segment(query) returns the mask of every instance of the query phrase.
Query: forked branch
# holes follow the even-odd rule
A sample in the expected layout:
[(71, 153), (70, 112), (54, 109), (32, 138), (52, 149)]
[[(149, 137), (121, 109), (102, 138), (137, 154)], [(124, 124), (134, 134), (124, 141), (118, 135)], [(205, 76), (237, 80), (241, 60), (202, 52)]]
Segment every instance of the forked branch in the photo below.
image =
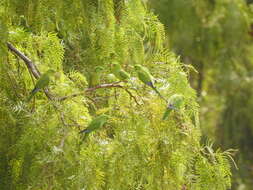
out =
[[(112, 83), (108, 84), (103, 84), (90, 88), (88, 88), (82, 92), (77, 93), (59, 98), (54, 98), (54, 99), (59, 101), (63, 101), (67, 99), (76, 97), (82, 95), (84, 95), (88, 92), (94, 91), (98, 89), (105, 88), (119, 88), (123, 89), (128, 93), (131, 98), (133, 98), (137, 105), (140, 105), (137, 100), (135, 96), (125, 87), (117, 83)], [(25, 63), (27, 67), (31, 72), (36, 79), (38, 79), (40, 76), (41, 75), (38, 69), (34, 63), (23, 53), (17, 49), (10, 43), (8, 41), (7, 45), (9, 49), (10, 50), (17, 56), (21, 58)], [(48, 99), (52, 100), (53, 99), (48, 89), (45, 89), (44, 92)]]

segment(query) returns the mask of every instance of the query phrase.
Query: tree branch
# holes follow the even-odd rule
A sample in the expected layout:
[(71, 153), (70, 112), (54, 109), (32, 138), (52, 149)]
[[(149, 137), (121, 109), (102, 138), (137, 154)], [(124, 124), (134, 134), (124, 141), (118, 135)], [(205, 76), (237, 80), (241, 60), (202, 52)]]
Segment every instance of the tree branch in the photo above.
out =
[[(26, 56), (20, 51), (14, 47), (11, 43), (7, 42), (7, 45), (8, 49), (12, 51), (14, 55), (15, 55), (21, 58), (25, 63), (27, 67), (31, 72), (36, 79), (39, 79), (41, 75), (40, 71), (38, 69), (34, 63)], [(53, 99), (51, 94), (50, 93), (48, 89), (44, 89), (44, 92), (48, 99), (52, 100)]]
[(88, 88), (82, 92), (72, 94), (72, 95), (65, 96), (57, 99), (59, 100), (57, 101), (63, 101), (67, 99), (76, 97), (81, 95), (85, 95), (88, 92), (94, 91), (98, 89), (105, 88), (119, 88), (123, 89), (128, 93), (131, 98), (133, 98), (137, 105), (140, 105), (136, 98), (128, 89), (121, 85), (113, 83), (109, 83), (111, 84), (103, 84), (90, 88)]
[[(123, 89), (128, 93), (131, 98), (133, 98), (137, 105), (140, 105), (137, 100), (135, 96), (126, 88), (123, 86), (118, 84), (118, 81), (117, 83), (103, 84), (84, 90), (84, 92), (81, 92), (59, 98), (56, 98), (56, 100), (61, 101), (63, 101), (69, 98), (77, 97), (78, 96), (83, 95), (88, 92), (94, 91), (101, 88), (119, 88)], [(16, 55), (22, 59), (25, 63), (27, 67), (31, 72), (36, 79), (39, 79), (41, 74), (35, 64), (26, 56), (12, 45), (11, 43), (7, 42), (7, 45), (9, 49), (10, 50)], [(45, 89), (44, 92), (48, 99), (52, 100), (53, 99), (48, 89)]]
[[(14, 55), (20, 57), (25, 63), (28, 69), (33, 76), (37, 79), (39, 79), (41, 75), (40, 71), (38, 69), (34, 63), (26, 56), (20, 51), (14, 47), (11, 43), (7, 42), (7, 47), (12, 51)], [(60, 111), (60, 110), (57, 105), (54, 104), (54, 101), (53, 104), (54, 108), (58, 111), (60, 115), (60, 119), (62, 122), (64, 126), (72, 126), (74, 125), (70, 125), (65, 122), (64, 113)], [(44, 91), (45, 94), (49, 100), (53, 100), (53, 97), (50, 92), (49, 89), (45, 88)], [(75, 121), (76, 125), (78, 125), (77, 122), (76, 123)], [(61, 144), (64, 143), (63, 141)]]
[(32, 73), (37, 80), (40, 76), (41, 75), (37, 68), (30, 59), (21, 52), (14, 47), (11, 43), (7, 42), (7, 46), (12, 52), (23, 60), (28, 68)]

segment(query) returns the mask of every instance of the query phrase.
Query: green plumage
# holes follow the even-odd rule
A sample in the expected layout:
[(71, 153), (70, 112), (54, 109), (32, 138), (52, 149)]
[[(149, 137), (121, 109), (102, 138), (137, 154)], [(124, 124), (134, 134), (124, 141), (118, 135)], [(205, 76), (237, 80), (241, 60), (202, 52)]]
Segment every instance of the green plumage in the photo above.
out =
[(101, 76), (103, 69), (102, 67), (98, 66), (96, 68), (95, 66), (95, 71), (96, 72), (92, 73), (90, 82), (90, 86), (92, 87), (96, 86), (100, 84)]
[(172, 110), (173, 109), (171, 109), (167, 107), (165, 111), (162, 119), (164, 120), (168, 118), (169, 115)]
[(184, 101), (184, 96), (180, 94), (175, 94), (170, 97), (168, 103), (169, 101), (169, 105), (172, 109), (176, 110), (179, 110), (182, 105), (183, 105)]
[(138, 64), (139, 65), (135, 65), (135, 67), (139, 80), (143, 82), (145, 84), (151, 87), (162, 99), (166, 101), (166, 100), (156, 88), (154, 85), (154, 77), (152, 76), (147, 68), (142, 66)]
[(111, 82), (116, 82), (117, 80), (117, 79), (114, 74), (108, 74), (107, 77), (108, 82), (113, 83)]
[(49, 85), (51, 76), (55, 73), (55, 71), (51, 69), (50, 69), (40, 77), (35, 85), (34, 89), (31, 91), (29, 96), (27, 100), (28, 101), (30, 101), (35, 94), (40, 90), (48, 86)]
[(85, 135), (84, 134), (84, 139), (92, 132), (98, 129), (104, 125), (107, 121), (109, 117), (109, 116), (103, 114), (103, 115), (98, 116), (93, 119), (89, 124), (87, 128), (81, 131), (80, 132), (80, 133), (84, 133)]
[(179, 110), (182, 106), (184, 102), (184, 96), (180, 94), (175, 94), (171, 96), (168, 101), (168, 105), (165, 111), (162, 119), (164, 120), (167, 119), (171, 111), (174, 110), (179, 111)]
[(153, 85), (153, 77), (150, 73), (147, 68), (140, 65), (136, 65), (133, 67), (135, 67), (139, 80), (140, 80), (145, 84), (150, 86), (149, 83), (152, 83)]
[(129, 80), (130, 78), (130, 74), (125, 71), (121, 68), (120, 64), (116, 63), (113, 63), (112, 66), (112, 71), (113, 73), (119, 80), (124, 81)]

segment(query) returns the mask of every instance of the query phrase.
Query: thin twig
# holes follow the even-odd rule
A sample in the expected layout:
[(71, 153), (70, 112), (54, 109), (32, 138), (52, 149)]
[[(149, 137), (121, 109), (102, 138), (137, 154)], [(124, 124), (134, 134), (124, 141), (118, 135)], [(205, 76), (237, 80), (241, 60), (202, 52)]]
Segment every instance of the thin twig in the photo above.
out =
[(101, 88), (108, 88), (119, 87), (123, 87), (123, 86), (116, 84), (112, 83), (110, 84), (104, 84), (100, 85), (90, 88), (88, 88), (82, 92), (72, 94), (72, 95), (65, 96), (57, 99), (59, 100), (57, 101), (63, 101), (67, 99), (76, 97), (82, 95), (84, 95), (88, 92), (94, 91)]
[[(65, 139), (66, 140), (68, 136), (68, 132), (64, 131), (64, 135), (60, 142), (59, 148), (62, 149), (63, 149), (65, 143)], [(66, 130), (66, 129), (65, 128), (65, 130)]]
[(114, 88), (115, 87), (122, 88), (123, 86), (118, 84), (112, 83), (108, 84), (103, 84), (90, 88), (86, 89), (85, 92), (93, 91), (101, 88)]
[(135, 96), (126, 88), (122, 87), (129, 95), (132, 99), (133, 98), (137, 105), (140, 105), (137, 100)]
[(72, 98), (83, 95), (85, 94), (85, 90), (84, 92), (75, 93), (67, 96), (63, 96), (63, 97), (56, 99), (59, 101), (63, 101), (67, 99)]

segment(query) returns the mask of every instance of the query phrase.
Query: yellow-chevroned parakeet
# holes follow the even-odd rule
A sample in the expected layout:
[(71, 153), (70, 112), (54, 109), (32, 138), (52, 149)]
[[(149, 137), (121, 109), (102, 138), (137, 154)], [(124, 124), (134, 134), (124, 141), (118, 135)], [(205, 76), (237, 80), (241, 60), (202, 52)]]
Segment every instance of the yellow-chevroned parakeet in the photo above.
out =
[(184, 96), (180, 94), (175, 94), (171, 96), (168, 101), (168, 105), (165, 111), (162, 119), (164, 120), (167, 119), (171, 111), (174, 110), (178, 111), (183, 104), (184, 102)]
[(29, 97), (28, 96), (27, 101), (30, 101), (35, 94), (40, 90), (48, 86), (50, 82), (51, 77), (55, 74), (55, 71), (51, 69), (50, 69), (40, 77), (35, 85), (34, 89), (31, 91)]
[(142, 66), (138, 64), (134, 66), (137, 73), (139, 79), (145, 84), (151, 87), (162, 99), (166, 101), (166, 100), (160, 93), (156, 88), (154, 85), (154, 80), (153, 82), (154, 77), (152, 76), (147, 68)]
[(98, 129), (104, 125), (107, 121), (109, 118), (109, 116), (104, 114), (99, 116), (98, 116), (93, 119), (89, 124), (87, 128), (81, 131), (80, 132), (80, 133), (84, 133), (85, 134), (83, 140), (92, 132)]
[(103, 69), (101, 66), (97, 66), (96, 68), (95, 66), (95, 70), (93, 74), (92, 72), (90, 83), (90, 86), (93, 87), (99, 85), (100, 83), (101, 76)]
[(121, 81), (125, 81), (130, 79), (130, 74), (128, 73), (122, 69), (120, 64), (115, 62), (112, 64), (112, 71), (115, 76)]

